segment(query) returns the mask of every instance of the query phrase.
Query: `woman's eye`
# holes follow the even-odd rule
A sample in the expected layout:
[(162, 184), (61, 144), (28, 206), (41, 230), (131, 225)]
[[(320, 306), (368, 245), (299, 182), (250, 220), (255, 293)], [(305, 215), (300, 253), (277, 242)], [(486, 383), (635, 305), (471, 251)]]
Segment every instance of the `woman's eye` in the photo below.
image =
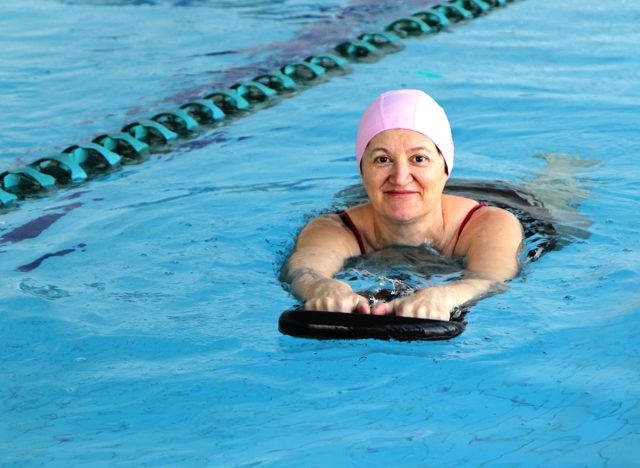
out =
[(390, 161), (389, 157), (385, 156), (379, 156), (375, 158), (375, 162), (381, 164), (385, 164), (389, 162)]
[(418, 163), (421, 163), (428, 162), (428, 157), (427, 157), (423, 155), (415, 155), (414, 157), (414, 161)]

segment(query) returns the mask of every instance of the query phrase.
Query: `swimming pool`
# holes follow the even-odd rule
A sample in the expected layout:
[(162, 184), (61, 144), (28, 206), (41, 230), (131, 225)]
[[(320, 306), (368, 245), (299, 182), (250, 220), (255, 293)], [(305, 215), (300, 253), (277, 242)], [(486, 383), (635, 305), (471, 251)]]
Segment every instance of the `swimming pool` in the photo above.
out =
[[(84, 185), (29, 202), (0, 216), (0, 249), (2, 264), (0, 459), (4, 464), (55, 465), (112, 464), (265, 465), (481, 465), (485, 464), (634, 465), (640, 453), (639, 361), (634, 349), (640, 334), (640, 300), (636, 292), (639, 230), (636, 164), (639, 67), (635, 55), (639, 7), (632, 1), (617, 2), (615, 10), (593, 0), (574, 1), (525, 0), (446, 33), (405, 43), (407, 48), (225, 126), (176, 145), (139, 166), (130, 166)], [(277, 316), (295, 303), (278, 280), (279, 267), (306, 219), (345, 201), (343, 191), (357, 183), (353, 153), (354, 128), (361, 111), (375, 93), (397, 85), (427, 89), (448, 111), (457, 145), (456, 179), (502, 180), (525, 185), (556, 201), (579, 198), (579, 205), (565, 207), (590, 234), (528, 266), (507, 293), (482, 301), (467, 315), (468, 329), (456, 340), (438, 343), (300, 341), (277, 333)], [(7, 109), (3, 118), (2, 162), (7, 166), (61, 144), (85, 139), (184, 98), (225, 76), (215, 72), (270, 60), (264, 42), (289, 42), (318, 19), (319, 5), (302, 2), (248, 2), (232, 8), (228, 2), (59, 2), (32, 2), (30, 16), (11, 10), (1, 41)], [(325, 18), (344, 10), (374, 24), (362, 4), (336, 1), (323, 3)], [(57, 43), (64, 62), (49, 52)], [(224, 34), (232, 19), (238, 34)]]

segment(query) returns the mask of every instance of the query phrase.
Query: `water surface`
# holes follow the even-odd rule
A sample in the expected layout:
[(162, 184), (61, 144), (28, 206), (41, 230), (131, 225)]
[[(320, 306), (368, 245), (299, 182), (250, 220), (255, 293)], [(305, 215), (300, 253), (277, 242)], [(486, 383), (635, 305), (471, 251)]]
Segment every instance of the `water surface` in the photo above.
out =
[[(638, 5), (621, 0), (614, 9), (593, 0), (525, 0), (444, 34), (406, 42), (405, 49), (225, 126), (176, 145), (147, 162), (35, 201), (0, 216), (1, 298), (0, 459), (4, 464), (37, 465), (125, 464), (250, 465), (427, 465), (445, 466), (499, 464), (631, 466), (640, 454), (639, 363), (635, 348), (640, 336), (638, 221), (637, 132), (639, 66), (636, 57)], [(591, 234), (530, 264), (507, 292), (479, 303), (467, 316), (467, 331), (455, 340), (435, 343), (303, 341), (278, 334), (277, 316), (296, 302), (278, 280), (279, 269), (304, 221), (332, 207), (345, 189), (357, 183), (353, 144), (359, 113), (379, 91), (403, 86), (423, 88), (443, 104), (452, 122), (457, 152), (456, 179), (501, 180), (538, 189), (558, 210)], [(8, 164), (121, 125), (125, 119), (150, 114), (162, 101), (191, 93), (207, 81), (189, 76), (249, 64), (246, 53), (220, 53), (255, 48), (262, 40), (286, 41), (297, 35), (297, 24), (283, 20), (289, 12), (319, 12), (319, 4), (280, 2), (272, 16), (255, 17), (266, 2), (231, 8), (222, 3), (191, 2), (185, 9), (176, 2), (31, 2), (31, 13), (5, 5), (0, 40), (3, 62), (3, 160)], [(95, 51), (105, 47), (126, 51), (121, 66), (114, 55)], [(232, 21), (241, 34), (225, 36), (219, 32)], [(105, 71), (84, 80), (81, 68)], [(154, 22), (168, 23), (155, 37)]]

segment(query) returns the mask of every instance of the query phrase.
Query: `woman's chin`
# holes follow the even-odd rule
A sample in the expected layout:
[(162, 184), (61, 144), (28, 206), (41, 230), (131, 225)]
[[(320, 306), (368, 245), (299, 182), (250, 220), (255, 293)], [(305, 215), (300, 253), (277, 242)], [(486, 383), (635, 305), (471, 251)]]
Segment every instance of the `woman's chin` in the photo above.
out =
[(385, 202), (377, 204), (372, 204), (374, 212), (376, 212), (384, 218), (393, 223), (408, 223), (424, 215), (423, 209), (415, 203), (404, 200), (386, 200)]

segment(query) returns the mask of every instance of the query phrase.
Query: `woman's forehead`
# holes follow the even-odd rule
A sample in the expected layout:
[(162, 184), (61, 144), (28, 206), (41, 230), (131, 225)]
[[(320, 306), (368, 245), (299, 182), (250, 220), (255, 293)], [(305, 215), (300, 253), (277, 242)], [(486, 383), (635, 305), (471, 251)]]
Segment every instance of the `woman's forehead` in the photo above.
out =
[(389, 146), (399, 146), (408, 149), (423, 147), (430, 149), (435, 149), (436, 146), (431, 139), (423, 134), (416, 131), (404, 129), (392, 129), (381, 132), (372, 138), (368, 145), (368, 149), (372, 150), (379, 147), (386, 148)]

